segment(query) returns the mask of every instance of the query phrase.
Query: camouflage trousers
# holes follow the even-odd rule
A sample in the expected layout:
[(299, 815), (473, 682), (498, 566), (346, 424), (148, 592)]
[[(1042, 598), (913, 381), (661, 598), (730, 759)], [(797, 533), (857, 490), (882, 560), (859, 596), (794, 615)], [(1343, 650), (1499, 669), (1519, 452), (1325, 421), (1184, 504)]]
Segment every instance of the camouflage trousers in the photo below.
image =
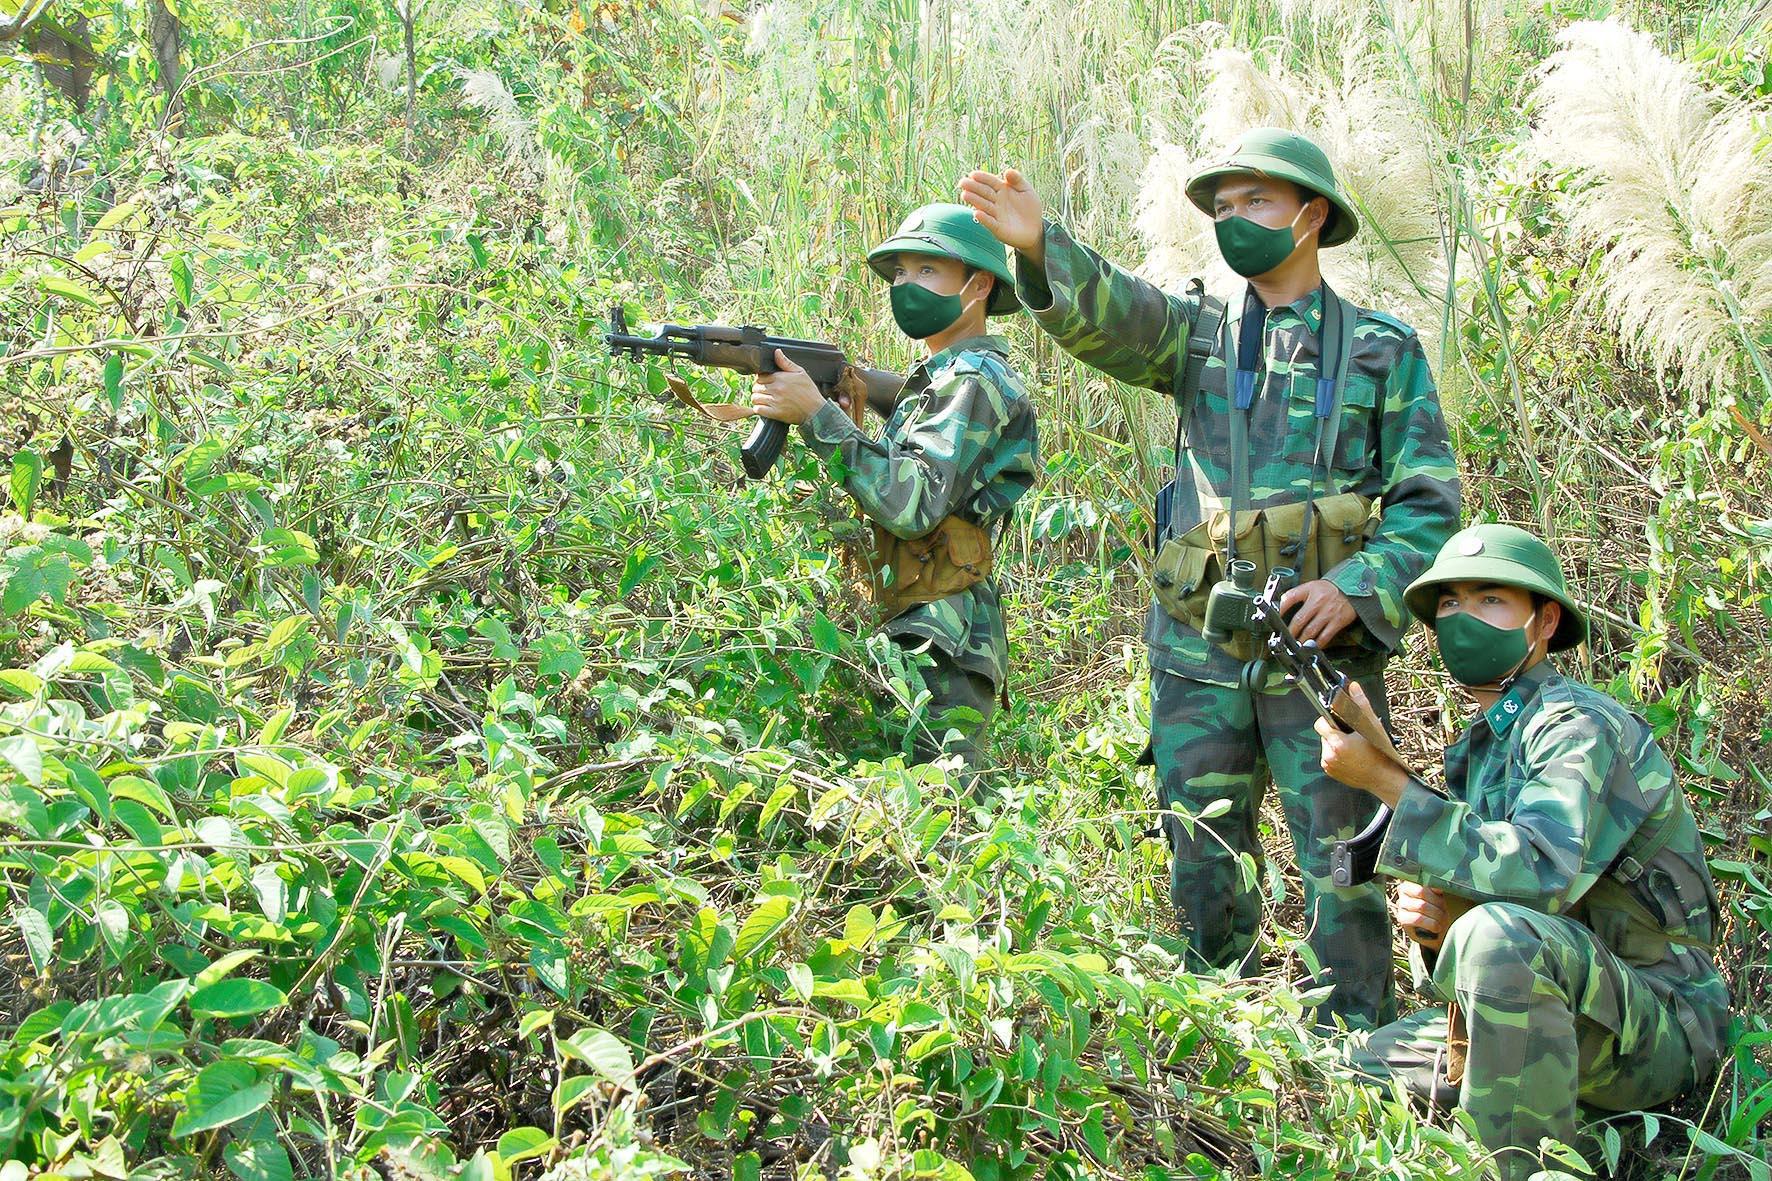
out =
[(1502, 1181), (1524, 1181), (1542, 1168), (1537, 1149), (1545, 1136), (1573, 1145), (1577, 1135), (1577, 1103), (1618, 1112), (1662, 1104), (1697, 1085), (1698, 1068), (1673, 1003), (1656, 995), (1643, 975), (1605, 948), (1590, 929), (1569, 918), (1540, 913), (1512, 903), (1478, 905), (1451, 925), (1432, 973), (1435, 990), (1460, 1008), (1468, 1043), (1463, 1079), (1455, 1092), (1445, 1078), (1448, 1009), (1431, 1008), (1354, 1039), (1348, 1055), (1356, 1070), (1374, 1079), (1398, 1078), (1413, 1095), (1435, 1106), (1459, 1105), (1470, 1114), (1484, 1146), (1494, 1153)]
[(984, 760), (984, 737), (998, 702), (996, 687), (987, 676), (962, 668), (948, 655), (931, 645), (923, 654), (925, 662), (918, 670), (931, 697), (919, 715), (910, 718), (910, 745), (913, 763), (928, 763), (946, 754), (959, 754), (968, 770), (976, 770)]
[[(1321, 743), (1314, 731), (1315, 710), (1301, 692), (1256, 692), (1200, 682), (1160, 671), (1153, 674), (1151, 735), (1160, 806), (1198, 814), (1218, 799), (1229, 799), (1229, 810), (1188, 830), (1174, 815), (1162, 821), (1172, 852), (1170, 895), (1189, 948), (1208, 967), (1254, 970), (1261, 913), (1260, 890), (1244, 886), (1239, 857), (1246, 852), (1262, 864), (1258, 825), (1262, 799), (1269, 780), (1276, 784), (1301, 873), (1308, 942), (1333, 991), (1319, 1011), (1321, 1021), (1337, 1014), (1356, 1026), (1381, 1024), (1396, 1017), (1389, 911), (1383, 886), (1376, 881), (1349, 888), (1335, 888), (1329, 875), (1333, 841), (1353, 836), (1370, 821), (1378, 806), (1376, 798), (1331, 779), (1320, 768)], [(1389, 720), (1381, 673), (1360, 680), (1381, 719)]]

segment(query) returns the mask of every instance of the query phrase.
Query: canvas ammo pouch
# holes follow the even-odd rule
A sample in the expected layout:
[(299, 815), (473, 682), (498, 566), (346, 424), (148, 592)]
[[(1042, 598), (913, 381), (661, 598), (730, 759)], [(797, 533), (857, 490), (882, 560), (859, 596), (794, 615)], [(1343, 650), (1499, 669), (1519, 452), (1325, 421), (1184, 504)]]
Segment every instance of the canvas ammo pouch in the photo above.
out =
[[(1274, 568), (1289, 567), (1298, 572), (1300, 582), (1313, 581), (1363, 549), (1378, 528), (1371, 498), (1350, 492), (1315, 499), (1312, 509), (1312, 529), (1298, 554), (1307, 503), (1301, 500), (1245, 512), (1237, 520), (1236, 555), (1256, 563), (1262, 584)], [(1159, 550), (1153, 572), (1155, 596), (1167, 614), (1196, 631), (1201, 629), (1211, 586), (1225, 576), (1232, 514), (1222, 508), (1186, 534), (1166, 540)], [(1254, 653), (1247, 637), (1240, 637), (1225, 650), (1238, 659), (1250, 659)], [(1349, 627), (1336, 644), (1352, 642), (1356, 630)]]
[(967, 589), (989, 577), (993, 568), (993, 551), (990, 536), (984, 528), (951, 514), (922, 538), (902, 539), (877, 524), (873, 525), (874, 543), (871, 590), (873, 599), (883, 619), (892, 619), (910, 606), (940, 600)]

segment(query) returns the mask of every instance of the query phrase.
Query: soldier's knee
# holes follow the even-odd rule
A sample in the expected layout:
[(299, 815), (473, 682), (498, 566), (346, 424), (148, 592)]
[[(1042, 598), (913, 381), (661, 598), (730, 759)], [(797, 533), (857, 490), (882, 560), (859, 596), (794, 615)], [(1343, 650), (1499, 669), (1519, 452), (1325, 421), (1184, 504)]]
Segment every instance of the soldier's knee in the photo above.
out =
[(1538, 913), (1513, 903), (1494, 902), (1477, 905), (1458, 918), (1447, 931), (1435, 973), (1436, 981), (1456, 993), (1475, 992), (1490, 996), (1523, 997), (1531, 993), (1545, 938), (1537, 923)]

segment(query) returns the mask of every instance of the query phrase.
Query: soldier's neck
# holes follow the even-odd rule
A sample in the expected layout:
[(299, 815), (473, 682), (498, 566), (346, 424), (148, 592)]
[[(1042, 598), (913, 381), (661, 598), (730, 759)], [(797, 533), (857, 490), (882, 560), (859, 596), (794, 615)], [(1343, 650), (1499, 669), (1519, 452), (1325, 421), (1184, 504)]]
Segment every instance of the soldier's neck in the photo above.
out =
[(1278, 268), (1249, 280), (1250, 285), (1266, 308), (1272, 309), (1292, 304), (1316, 290), (1322, 284), (1322, 277), (1315, 250), (1297, 252)]
[(928, 356), (932, 357), (961, 341), (985, 334), (985, 317), (981, 306), (976, 313), (969, 311), (946, 330), (923, 340)]

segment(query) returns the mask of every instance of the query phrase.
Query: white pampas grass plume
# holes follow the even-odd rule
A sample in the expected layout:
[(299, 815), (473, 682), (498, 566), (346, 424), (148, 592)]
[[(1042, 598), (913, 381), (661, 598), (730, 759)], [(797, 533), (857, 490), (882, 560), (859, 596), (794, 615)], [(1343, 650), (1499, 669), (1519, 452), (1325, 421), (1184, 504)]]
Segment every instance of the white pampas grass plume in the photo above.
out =
[(524, 114), (515, 96), (495, 72), (462, 70), (458, 74), (462, 87), (463, 101), (483, 114), (502, 143), (507, 162), (539, 177), (543, 170), (542, 154), (533, 122)]
[(1436, 164), (1441, 149), (1424, 112), (1384, 72), (1353, 60), (1343, 64), (1341, 85), (1274, 66), (1264, 67), (1247, 51), (1222, 46), (1207, 53), (1201, 69), (1209, 79), (1191, 144), (1162, 145), (1148, 163), (1140, 194), (1137, 225), (1150, 248), (1146, 270), (1170, 287), (1200, 274), (1215, 293), (1232, 296), (1242, 285), (1217, 254), (1212, 219), (1194, 207), (1185, 195), (1184, 182), (1204, 160), (1219, 157), (1245, 131), (1258, 126), (1288, 127), (1309, 135), (1326, 150), (1342, 186), (1360, 213), (1361, 231), (1351, 242), (1322, 251), (1323, 274), (1339, 293), (1357, 303), (1398, 315), (1416, 327), (1432, 357), (1437, 348), (1446, 301), (1447, 259)]
[(1772, 155), (1766, 144), (1768, 107), (1727, 98), (1704, 87), (1688, 67), (1664, 54), (1648, 37), (1615, 20), (1574, 23), (1560, 35), (1561, 48), (1546, 62), (1533, 99), (1539, 115), (1530, 148), (1547, 167), (1571, 170), (1589, 182), (1567, 200), (1571, 228), (1579, 239), (1603, 251), (1585, 301), (1617, 330), (1626, 353), (1665, 376), (1677, 371), (1692, 388), (1722, 395), (1757, 379), (1766, 397), (1772, 394), (1763, 345), (1772, 322)]

